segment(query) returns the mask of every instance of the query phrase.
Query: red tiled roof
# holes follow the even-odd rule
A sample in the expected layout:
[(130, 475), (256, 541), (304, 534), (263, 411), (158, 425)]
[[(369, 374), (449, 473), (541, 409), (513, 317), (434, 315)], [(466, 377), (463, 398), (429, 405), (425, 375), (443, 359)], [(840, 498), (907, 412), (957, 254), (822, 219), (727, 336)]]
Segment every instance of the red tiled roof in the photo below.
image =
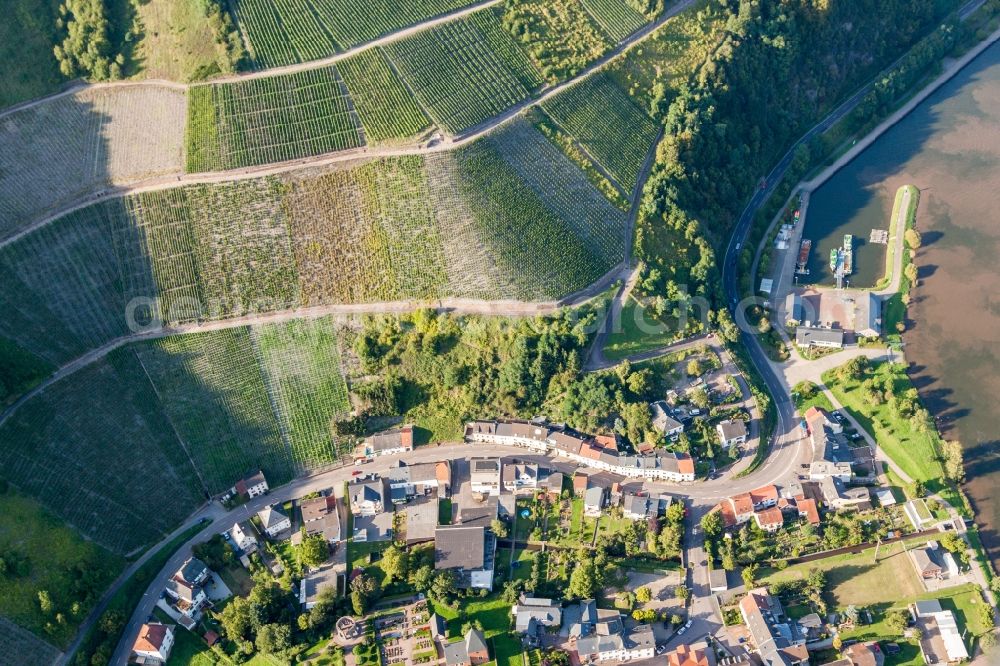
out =
[(218, 642), (220, 638), (219, 634), (211, 630), (207, 630), (203, 636), (205, 643), (211, 646)]
[(716, 506), (720, 511), (724, 526), (728, 528), (737, 525), (736, 517), (729, 499), (725, 499)]
[(593, 439), (598, 446), (608, 451), (618, 451), (617, 438), (615, 435), (595, 435)]
[(816, 525), (821, 522), (817, 504), (814, 499), (808, 499), (804, 497), (796, 502), (801, 516), (805, 516), (810, 524)]
[(413, 425), (407, 425), (402, 428), (400, 432), (400, 436), (401, 444), (405, 447), (413, 448)]
[(750, 491), (750, 495), (752, 500), (755, 505), (765, 501), (777, 501), (779, 494), (776, 486), (772, 484)]
[(154, 623), (156, 624), (143, 624), (133, 647), (134, 651), (152, 652), (156, 652), (160, 650), (167, 632), (167, 626), (162, 624)]
[(758, 512), (756, 515), (759, 522), (764, 525), (779, 525), (783, 523), (784, 519), (781, 510), (776, 507), (771, 507)]
[(590, 443), (584, 443), (579, 450), (579, 454), (583, 457), (593, 460), (599, 460), (602, 450), (601, 448)]
[(678, 465), (678, 471), (682, 474), (695, 474), (695, 461), (691, 456), (679, 453), (680, 454), (676, 454)]
[(680, 645), (676, 650), (667, 654), (667, 662), (668, 666), (709, 666), (710, 663), (704, 650), (696, 649), (689, 645)]
[(743, 493), (730, 498), (730, 500), (735, 515), (745, 515), (753, 512), (753, 502), (750, 493)]

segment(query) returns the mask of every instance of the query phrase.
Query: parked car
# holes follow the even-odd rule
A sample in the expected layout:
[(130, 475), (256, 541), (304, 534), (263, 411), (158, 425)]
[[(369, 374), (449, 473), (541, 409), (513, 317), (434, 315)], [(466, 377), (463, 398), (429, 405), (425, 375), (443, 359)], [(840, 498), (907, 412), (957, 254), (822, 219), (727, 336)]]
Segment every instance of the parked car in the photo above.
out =
[(364, 473), (363, 472), (362, 470), (355, 470), (352, 472), (352, 476), (358, 476)]

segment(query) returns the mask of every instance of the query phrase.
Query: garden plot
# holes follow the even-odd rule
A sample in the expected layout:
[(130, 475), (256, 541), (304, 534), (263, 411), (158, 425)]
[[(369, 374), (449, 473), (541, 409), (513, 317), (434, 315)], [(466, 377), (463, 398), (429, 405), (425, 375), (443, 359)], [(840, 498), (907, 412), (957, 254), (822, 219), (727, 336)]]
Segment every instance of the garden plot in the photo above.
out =
[(51, 666), (61, 654), (59, 650), (40, 638), (0, 616), (0, 654), (9, 655), (18, 655), (17, 663), (21, 666)]
[(647, 155), (658, 135), (658, 126), (634, 104), (631, 98), (606, 75), (598, 75), (570, 88), (542, 104), (543, 109), (564, 129), (571, 134), (590, 155), (609, 172), (619, 185), (629, 192), (633, 190)]
[(90, 538), (117, 553), (126, 554), (161, 539), (201, 502), (198, 480), (171, 427), (162, 414), (149, 383), (131, 351), (126, 348), (84, 368), (28, 401), (0, 429), (0, 467), (5, 478)]
[(475, 0), (409, 0), (402, 2), (387, 0), (371, 0), (361, 3), (344, 0), (281, 0), (274, 2), (259, 0), (235, 0), (229, 5), (257, 67), (266, 68), (318, 59), (377, 38), (471, 4)]
[(382, 50), (375, 48), (363, 51), (345, 60), (339, 61), (337, 65), (353, 101), (363, 127), (367, 142), (382, 142), (392, 139), (403, 139), (412, 137), (428, 129), (429, 121), (391, 66)]
[(628, 215), (613, 205), (592, 185), (584, 173), (527, 121), (520, 120), (490, 135), (489, 140), (505, 160), (544, 202), (547, 207), (572, 226), (575, 236), (600, 258), (601, 265), (609, 268), (624, 259)]
[(365, 144), (346, 89), (336, 68), (329, 66), (284, 75), (200, 86), (191, 89), (187, 133), (187, 172), (217, 171), (284, 161), (354, 148)]
[(90, 88), (74, 94), (47, 100), (30, 107), (0, 116), (0, 238), (13, 234), (45, 213), (112, 184), (124, 184), (147, 178), (180, 171), (183, 163), (183, 145), (186, 99), (183, 91), (152, 85), (130, 85), (105, 88)]
[(564, 296), (580, 289), (600, 278), (612, 266), (604, 265), (599, 255), (578, 238), (572, 225), (552, 211), (488, 142), (480, 141), (459, 151), (457, 157), (461, 180), (460, 187), (473, 212), (477, 238), (493, 253), (495, 262), (501, 272), (510, 275), (515, 285), (515, 293), (505, 295), (509, 298), (540, 300)]
[(295, 468), (289, 447), (283, 439), (270, 402), (263, 375), (252, 346), (247, 327), (204, 333), (174, 336), (132, 346), (154, 386), (172, 426), (186, 447), (209, 491), (215, 494), (227, 489), (250, 470), (261, 468), (272, 485), (279, 485), (293, 478)]
[(263, 377), (283, 435), (290, 444), (298, 470), (313, 469), (332, 462), (350, 452), (346, 446), (339, 450), (332, 434), (332, 421), (348, 414), (351, 408), (346, 383), (341, 369), (339, 348), (332, 318), (294, 320), (286, 322), (251, 328), (251, 338), (263, 369)]
[(615, 42), (620, 42), (644, 26), (647, 21), (645, 17), (634, 9), (626, 0), (581, 0), (583, 7), (608, 36)]
[(117, 202), (91, 206), (67, 215), (0, 249), (0, 274), (5, 287), (0, 295), (0, 333), (14, 340), (27, 349), (57, 365), (129, 332), (126, 322), (126, 305), (122, 288), (123, 283), (114, 236), (112, 220), (117, 212)]
[(476, 23), (484, 19), (466, 18), (438, 26), (387, 46), (386, 51), (395, 66), (433, 120), (446, 131), (455, 134), (479, 124), (527, 98), (530, 92), (519, 76), (523, 68), (510, 58), (511, 52), (500, 52), (495, 49), (490, 38)]

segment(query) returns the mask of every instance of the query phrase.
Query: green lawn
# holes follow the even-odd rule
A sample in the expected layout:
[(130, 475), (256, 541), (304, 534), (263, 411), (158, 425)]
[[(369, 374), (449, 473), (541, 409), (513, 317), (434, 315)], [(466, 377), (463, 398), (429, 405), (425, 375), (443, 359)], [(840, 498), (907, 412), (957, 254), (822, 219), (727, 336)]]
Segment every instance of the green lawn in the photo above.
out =
[(508, 633), (502, 635), (494, 636), (493, 641), (494, 656), (497, 666), (523, 666), (521, 642), (513, 635)]
[[(838, 608), (849, 605), (866, 606), (882, 603), (894, 603), (900, 599), (917, 597), (924, 589), (900, 543), (894, 543), (881, 547), (878, 564), (874, 562), (875, 548), (870, 548), (858, 554), (845, 554), (791, 566), (781, 571), (770, 572), (762, 579), (766, 583), (804, 579), (813, 568), (827, 572), (828, 595)], [(926, 541), (926, 537), (907, 542), (908, 548)]]
[(170, 666), (213, 666), (217, 664), (227, 664), (228, 662), (214, 652), (204, 643), (202, 639), (191, 632), (178, 627), (175, 633), (175, 643), (171, 653), (169, 662)]
[[(831, 402), (823, 392), (819, 390), (815, 390), (811, 397), (805, 397), (798, 392), (794, 392), (794, 398), (797, 411), (799, 415), (804, 415), (809, 408), (814, 406), (830, 412), (834, 410)], [(799, 386), (796, 385), (795, 390)]]
[(453, 511), (451, 499), (444, 498), (439, 500), (438, 511), (439, 509), (438, 524), (441, 525), (449, 525), (452, 523)]
[(823, 381), (860, 425), (872, 435), (890, 458), (911, 478), (922, 481), (931, 492), (939, 492), (957, 508), (964, 506), (955, 492), (944, 484), (944, 470), (939, 458), (941, 439), (936, 430), (932, 428), (925, 433), (917, 432), (910, 420), (900, 416), (887, 401), (882, 404), (877, 404), (865, 398), (861, 383), (869, 378), (892, 381), (896, 395), (901, 395), (912, 387), (903, 365), (883, 362), (872, 365), (861, 380), (842, 379), (836, 369), (823, 373)]
[(461, 635), (462, 625), (467, 622), (471, 623), (477, 620), (482, 624), (484, 636), (490, 638), (502, 634), (509, 634), (511, 624), (510, 605), (497, 595), (492, 595), (484, 598), (471, 597), (460, 600), (457, 611), (445, 606), (431, 602), (434, 611), (448, 622), (448, 635), (454, 637)]
[(677, 333), (668, 326), (652, 317), (636, 299), (630, 296), (622, 308), (619, 325), (609, 336), (603, 352), (607, 360), (619, 360), (631, 355), (652, 350), (669, 344), (676, 339)]

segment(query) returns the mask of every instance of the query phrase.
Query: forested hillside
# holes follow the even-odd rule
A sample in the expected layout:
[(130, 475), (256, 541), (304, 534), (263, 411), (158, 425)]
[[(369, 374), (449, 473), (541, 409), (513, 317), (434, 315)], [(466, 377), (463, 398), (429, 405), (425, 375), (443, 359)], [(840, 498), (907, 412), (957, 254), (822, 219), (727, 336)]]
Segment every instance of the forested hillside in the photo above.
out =
[(636, 255), (648, 263), (641, 290), (648, 295), (676, 294), (678, 285), (687, 285), (689, 292), (712, 293), (716, 281), (715, 256), (754, 187), (793, 142), (838, 103), (934, 27), (959, 3), (953, 0), (785, 0), (780, 2), (724, 1), (711, 3), (700, 18), (725, 22), (716, 42), (693, 45), (702, 48), (700, 63), (686, 81), (680, 83), (664, 117), (666, 132), (658, 150), (656, 165), (647, 185), (635, 241)]

